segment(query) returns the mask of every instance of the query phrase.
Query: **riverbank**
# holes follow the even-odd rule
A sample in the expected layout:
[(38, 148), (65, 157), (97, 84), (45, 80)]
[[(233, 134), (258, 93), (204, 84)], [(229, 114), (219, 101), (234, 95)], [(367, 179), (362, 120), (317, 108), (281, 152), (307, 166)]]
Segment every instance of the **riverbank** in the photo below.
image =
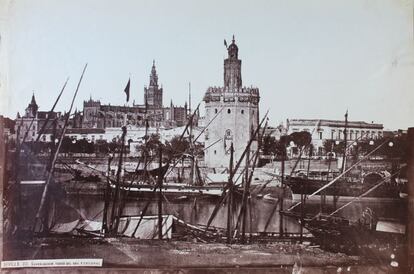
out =
[(303, 244), (280, 242), (261, 244), (242, 245), (206, 244), (178, 241), (143, 240), (124, 238), (95, 239), (68, 237), (59, 238), (38, 238), (34, 240), (17, 243), (5, 243), (5, 260), (85, 258), (92, 258), (103, 259), (103, 268), (112, 268), (171, 269), (193, 269), (208, 268), (253, 269), (266, 267), (288, 271), (283, 273), (292, 273), (294, 268), (299, 269), (317, 269), (322, 268), (336, 272), (339, 268), (345, 273), (369, 273), (363, 271), (375, 270), (375, 273), (398, 273), (398, 268), (393, 268), (389, 262), (383, 260), (379, 261), (358, 256), (350, 256), (340, 253), (333, 253)]

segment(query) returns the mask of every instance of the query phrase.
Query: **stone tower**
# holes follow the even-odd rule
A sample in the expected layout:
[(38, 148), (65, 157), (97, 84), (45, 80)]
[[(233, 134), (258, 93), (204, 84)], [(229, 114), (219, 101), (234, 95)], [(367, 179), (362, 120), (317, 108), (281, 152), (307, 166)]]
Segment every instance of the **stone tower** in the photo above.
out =
[(98, 101), (92, 100), (91, 96), (88, 101), (84, 101), (83, 104), (83, 116), (82, 127), (87, 128), (97, 128), (98, 126), (98, 117), (101, 104), (99, 100)]
[(236, 89), (240, 89), (242, 87), (241, 68), (241, 60), (238, 59), (238, 48), (236, 44), (235, 45), (234, 35), (233, 38), (232, 42), (228, 48), (227, 47), (228, 53), (228, 57), (224, 62), (224, 87), (226, 87), (232, 90)]
[[(238, 57), (238, 48), (233, 37), (232, 43), (227, 48), (228, 54), (228, 58), (224, 60), (224, 87), (209, 87), (204, 97), (206, 116), (206, 124), (214, 119), (205, 131), (205, 164), (209, 167), (228, 167), (230, 158), (230, 147), (232, 142), (235, 150), (234, 157), (234, 165), (238, 161), (253, 133), (258, 126), (259, 108), (259, 89), (251, 87), (242, 87), (241, 66), (241, 61)], [(257, 148), (257, 141), (254, 141), (250, 149), (253, 155)], [(245, 158), (241, 164), (241, 166), (245, 166)]]
[(36, 117), (37, 112), (38, 110), (38, 106), (36, 102), (34, 92), (32, 95), (31, 101), (27, 108), (25, 110), (25, 116), (31, 118)]
[(153, 65), (151, 70), (149, 86), (144, 88), (144, 103), (147, 102), (149, 108), (162, 108), (163, 106), (163, 89), (158, 87), (158, 76), (156, 71), (155, 62), (156, 61), (153, 61)]

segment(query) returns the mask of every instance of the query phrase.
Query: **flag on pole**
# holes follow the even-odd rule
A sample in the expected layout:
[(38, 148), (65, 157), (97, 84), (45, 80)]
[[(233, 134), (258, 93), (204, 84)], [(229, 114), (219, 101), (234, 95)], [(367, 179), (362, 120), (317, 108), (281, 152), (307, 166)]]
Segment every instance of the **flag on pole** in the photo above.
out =
[(125, 91), (127, 98), (126, 96), (126, 101), (129, 102), (130, 92), (130, 79), (129, 79), (127, 84), (124, 90), (124, 93)]

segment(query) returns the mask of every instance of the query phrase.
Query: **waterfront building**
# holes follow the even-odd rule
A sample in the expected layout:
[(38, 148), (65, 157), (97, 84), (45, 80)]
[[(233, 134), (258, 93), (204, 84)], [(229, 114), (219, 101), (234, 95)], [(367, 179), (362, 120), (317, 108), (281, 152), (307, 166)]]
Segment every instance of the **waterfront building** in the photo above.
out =
[[(28, 106), (25, 110), (25, 113), (21, 116), (18, 112), (15, 122), (15, 133), (19, 132), (19, 140), (22, 141), (27, 132), (26, 142), (34, 141), (38, 135), (38, 131), (42, 128), (49, 116), (47, 128), (51, 128), (54, 127), (58, 128), (62, 128), (63, 124), (63, 117), (60, 112), (53, 112), (49, 113), (49, 111), (40, 111), (36, 101), (34, 93)], [(46, 141), (45, 139), (40, 141)]]
[(3, 136), (4, 140), (8, 140), (13, 138), (13, 136), (15, 133), (15, 121), (7, 117), (0, 115), (0, 127), (4, 128), (3, 129)]
[[(204, 97), (206, 117), (204, 123), (207, 124), (212, 121), (205, 131), (205, 164), (209, 167), (228, 167), (230, 158), (230, 148), (232, 143), (234, 147), (234, 165), (236, 163), (245, 149), (254, 131), (258, 127), (259, 111), (259, 89), (251, 87), (242, 87), (241, 65), (241, 61), (238, 57), (238, 48), (233, 37), (232, 43), (227, 48), (228, 56), (224, 61), (224, 87), (209, 87), (206, 92)], [(250, 149), (253, 153), (257, 147), (257, 141), (254, 141)], [(244, 161), (240, 164), (244, 165)]]
[[(312, 143), (316, 153), (320, 155), (324, 153), (323, 148), (323, 144), (325, 140), (343, 141), (345, 137), (344, 133), (345, 125), (345, 121), (337, 120), (313, 119), (288, 119), (286, 123), (287, 135), (296, 132), (306, 131), (312, 134)], [(369, 123), (362, 121), (348, 121), (346, 133), (348, 142), (353, 142), (357, 140), (366, 140), (377, 139), (383, 137), (383, 124), (375, 123)]]

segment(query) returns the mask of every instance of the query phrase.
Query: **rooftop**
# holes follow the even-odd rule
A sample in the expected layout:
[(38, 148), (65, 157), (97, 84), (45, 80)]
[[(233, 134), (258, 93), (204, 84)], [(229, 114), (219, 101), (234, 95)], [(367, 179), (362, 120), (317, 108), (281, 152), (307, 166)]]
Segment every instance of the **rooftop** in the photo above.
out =
[[(288, 119), (287, 124), (291, 126), (311, 126), (315, 127), (315, 126), (319, 127), (323, 126), (334, 127), (345, 127), (345, 121), (341, 120), (337, 120), (317, 119)], [(362, 121), (348, 121), (348, 127), (353, 128), (360, 128), (383, 129), (383, 124), (375, 123), (369, 123)]]

